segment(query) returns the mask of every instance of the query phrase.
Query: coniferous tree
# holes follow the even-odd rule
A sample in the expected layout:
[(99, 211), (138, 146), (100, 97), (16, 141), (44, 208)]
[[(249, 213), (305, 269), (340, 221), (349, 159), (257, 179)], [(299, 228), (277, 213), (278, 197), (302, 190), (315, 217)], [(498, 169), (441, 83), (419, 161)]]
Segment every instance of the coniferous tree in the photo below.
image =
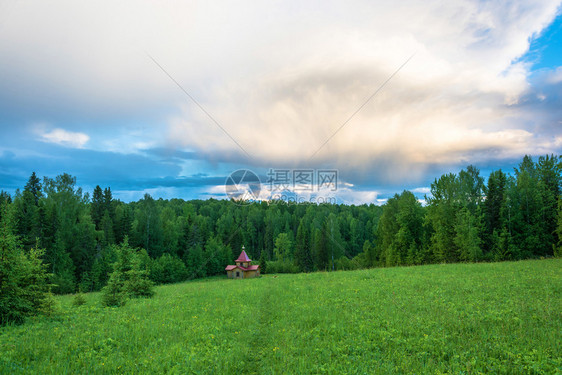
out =
[(129, 236), (131, 231), (132, 221), (131, 215), (131, 211), (128, 205), (122, 203), (118, 203), (115, 210), (115, 218), (113, 222), (114, 226), (113, 230), (115, 243), (120, 243), (124, 241), (125, 236)]
[(260, 273), (262, 274), (266, 274), (267, 272), (267, 261), (265, 257), (265, 252), (262, 252), (259, 259)]
[(335, 261), (346, 255), (346, 244), (343, 239), (340, 231), (339, 222), (335, 214), (331, 212), (326, 219), (326, 234), (327, 241), (326, 241), (329, 260), (329, 270), (335, 270)]
[[(146, 248), (148, 254), (142, 261), (144, 265), (164, 259), (171, 269), (180, 264), (176, 262), (179, 257), (195, 278), (209, 274), (224, 274), (224, 266), (238, 256), (240, 247), (244, 244), (260, 259), (272, 259), (271, 270), (287, 272), (329, 269), (350, 269), (358, 266), (416, 264), (441, 262), (518, 259), (546, 256), (560, 253), (562, 233), (560, 221), (560, 158), (546, 155), (535, 162), (527, 155), (512, 175), (497, 171), (492, 172), (485, 186), (477, 168), (470, 166), (456, 174), (445, 174), (434, 181), (426, 207), (421, 206), (413, 194), (404, 192), (392, 198), (383, 206), (368, 205), (354, 206), (324, 204), (270, 205), (264, 202), (241, 207), (230, 202), (210, 199), (205, 201), (155, 200), (148, 195), (137, 202), (124, 203), (114, 200), (110, 188), (95, 187), (91, 202), (76, 186), (76, 179), (64, 173), (54, 179), (45, 178), (43, 185), (33, 173), (22, 192), (16, 191), (12, 203), (8, 194), (0, 192), (0, 206), (10, 206), (15, 218), (15, 230), (27, 252), (33, 247), (37, 237), (45, 250), (44, 258), (57, 293), (75, 292), (77, 284), (82, 291), (98, 290), (107, 283), (114, 258), (111, 244), (122, 242), (129, 234), (132, 247)], [(275, 256), (291, 266), (284, 268), (274, 260)]]
[(552, 245), (553, 248), (553, 252), (554, 256), (558, 257), (562, 257), (562, 198), (558, 203), (557, 222), (557, 226), (555, 231), (557, 239), (557, 242)]
[(39, 179), (33, 171), (21, 195), (16, 195), (15, 208), (16, 231), (20, 238), (25, 249), (29, 249), (36, 244), (37, 240), (41, 238), (42, 227), (41, 226), (42, 220), (41, 215), (42, 211), (40, 201), (43, 196), (42, 191), (42, 185)]
[(104, 211), (104, 201), (103, 192), (100, 186), (98, 184), (94, 189), (92, 199), (91, 206), (90, 210), (92, 219), (96, 227), (96, 230), (100, 230), (101, 221), (103, 217)]
[(99, 228), (103, 233), (103, 238), (102, 242), (103, 246), (109, 246), (115, 244), (115, 237), (113, 228), (114, 228), (109, 212), (105, 210), (103, 217), (100, 223)]
[(53, 302), (50, 293), (50, 289), (46, 267), (41, 260), (44, 250), (32, 247), (28, 252), (24, 252), (13, 230), (14, 226), (12, 214), (4, 204), (1, 208), (3, 217), (0, 221), (0, 326), (10, 322), (21, 323), (26, 317), (42, 313), (50, 313), (53, 308)]
[(351, 217), (349, 223), (349, 250), (351, 256), (354, 256), (358, 254), (362, 251), (362, 247), (364, 243), (365, 233), (365, 226), (363, 222), (357, 218)]
[(148, 278), (148, 273), (142, 266), (140, 256), (128, 245), (128, 238), (125, 238), (122, 244), (113, 246), (117, 259), (113, 266), (113, 271), (110, 276), (108, 283), (102, 290), (102, 304), (106, 306), (119, 306), (123, 305), (128, 297), (149, 297), (153, 295), (153, 284)]
[(531, 157), (526, 155), (515, 171), (515, 175), (514, 182), (511, 186), (511, 202), (514, 206), (515, 210), (515, 214), (512, 220), (512, 231), (513, 241), (520, 246), (514, 250), (508, 259), (518, 259), (547, 254), (552, 248), (550, 244), (548, 245), (543, 242), (545, 228), (542, 222), (541, 211), (544, 204), (540, 191), (537, 168)]
[(387, 201), (383, 208), (383, 212), (381, 216), (377, 230), (377, 246), (381, 257), (377, 260), (383, 265), (390, 266), (394, 264), (394, 249), (393, 244), (395, 240), (395, 237), (399, 230), (399, 224), (397, 219), (398, 211), (398, 195), (396, 194), (395, 196)]
[(494, 242), (494, 232), (501, 232), (508, 222), (507, 219), (508, 210), (507, 203), (507, 176), (500, 170), (491, 172), (489, 177), (486, 192), (486, 198), (483, 204), (484, 221), (485, 229), (483, 235), (483, 247), (484, 257), (490, 259), (487, 254), (491, 254)]
[(542, 200), (542, 206), (540, 210), (540, 219), (542, 224), (541, 239), (542, 244), (539, 256), (544, 256), (553, 255), (552, 246), (556, 241), (557, 217), (558, 201), (560, 200), (561, 170), (562, 172), (561, 164), (558, 157), (553, 155), (540, 156), (537, 164), (538, 186)]
[(314, 234), (314, 246), (315, 260), (316, 266), (318, 270), (327, 270), (330, 263), (330, 256), (328, 247), (327, 243), (328, 239), (326, 234), (328, 230), (328, 226), (325, 220), (321, 228), (316, 228)]
[[(125, 274), (125, 279), (123, 287), (124, 289), (124, 293), (129, 297), (135, 298), (144, 297), (152, 297), (155, 293), (153, 289), (153, 283), (149, 278), (148, 271), (142, 266), (140, 257), (135, 254), (134, 255), (131, 260), (131, 268)], [(184, 277), (182, 276), (176, 275), (178, 281)], [(181, 265), (185, 267), (182, 262)]]
[(12, 200), (10, 194), (2, 190), (0, 190), (0, 220), (2, 220), (2, 217), (3, 207), (8, 205), (11, 204)]
[(103, 205), (102, 203), (103, 208), (103, 212), (107, 211), (109, 214), (111, 219), (113, 219), (115, 215), (114, 201), (110, 187), (108, 187), (104, 189), (103, 194)]
[(313, 269), (313, 262), (312, 255), (310, 249), (310, 238), (307, 227), (301, 218), (297, 231), (295, 250), (295, 261), (297, 265), (302, 272), (311, 272)]

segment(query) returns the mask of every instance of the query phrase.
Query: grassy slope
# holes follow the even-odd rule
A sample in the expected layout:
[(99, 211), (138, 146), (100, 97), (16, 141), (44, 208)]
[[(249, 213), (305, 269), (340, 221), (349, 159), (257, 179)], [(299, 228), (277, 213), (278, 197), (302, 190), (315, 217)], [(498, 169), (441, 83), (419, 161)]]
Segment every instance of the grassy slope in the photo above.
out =
[(562, 259), (486, 264), (433, 265), (346, 272), (270, 276), (246, 280), (212, 279), (159, 287), (154, 299), (129, 301), (127, 305), (117, 309), (100, 307), (99, 294), (88, 294), (86, 306), (72, 307), (72, 296), (59, 297), (61, 311), (51, 318), (36, 318), (21, 326), (0, 328), (0, 373), (182, 373), (232, 373), (240, 371), (248, 373), (440, 373), (489, 373), (562, 372)]

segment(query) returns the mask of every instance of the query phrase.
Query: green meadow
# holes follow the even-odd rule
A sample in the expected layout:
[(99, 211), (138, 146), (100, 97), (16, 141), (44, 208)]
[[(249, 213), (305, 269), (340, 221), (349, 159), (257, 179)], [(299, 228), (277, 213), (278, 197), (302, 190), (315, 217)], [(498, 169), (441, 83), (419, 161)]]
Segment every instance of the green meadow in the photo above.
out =
[(497, 373), (504, 374), (545, 374), (562, 373), (562, 259), (494, 263), (434, 265), (291, 275), (265, 275), (258, 279), (234, 280), (215, 278), (157, 287), (154, 298), (129, 300), (124, 307), (106, 308), (101, 306), (99, 293), (85, 294), (85, 305), (75, 306), (71, 295), (56, 297), (58, 306), (54, 316), (31, 318), (24, 325), (0, 327), (0, 374), (58, 374), (77, 373), (100, 374), (232, 374), (236, 373), (273, 374), (297, 373), (358, 374), (452, 373), (457, 374)]

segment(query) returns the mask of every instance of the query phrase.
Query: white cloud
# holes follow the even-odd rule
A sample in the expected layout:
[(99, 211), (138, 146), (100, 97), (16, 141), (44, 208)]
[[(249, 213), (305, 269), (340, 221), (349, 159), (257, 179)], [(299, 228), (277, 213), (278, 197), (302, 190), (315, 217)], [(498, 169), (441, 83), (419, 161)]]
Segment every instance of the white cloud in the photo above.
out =
[(416, 193), (426, 194), (430, 194), (431, 190), (430, 187), (421, 187), (413, 189), (412, 188), (411, 192)]
[(377, 205), (381, 205), (381, 206), (385, 204), (388, 200), (388, 198), (380, 198), (382, 199), (377, 199), (376, 202)]
[[(244, 6), (232, 1), (175, 3), (140, 1), (81, 3), (63, 0), (46, 3), (18, 3), (0, 33), (0, 67), (4, 78), (0, 85), (0, 97), (10, 97), (9, 107), (32, 107), (37, 111), (50, 111), (54, 105), (63, 118), (67, 112), (95, 122), (98, 116), (125, 119), (151, 115), (152, 127), (127, 146), (122, 140), (92, 141), (109, 149), (136, 150), (165, 142), (201, 153), (214, 162), (239, 160), (254, 166), (288, 165), (329, 166), (343, 170), (365, 170), (382, 182), (421, 179), (431, 165), (446, 165), (518, 157), (525, 153), (552, 151), (560, 145), (538, 131), (544, 118), (518, 104), (530, 89), (528, 65), (518, 60), (529, 48), (529, 38), (539, 33), (554, 19), (559, 0), (523, 0), (515, 2), (458, 0), (445, 2), (440, 0), (388, 2), (357, 1), (265, 1)], [(72, 131), (66, 126), (43, 133), (40, 140), (81, 148), (90, 140), (86, 134)], [(234, 143), (145, 55), (148, 51), (184, 89), (198, 101), (252, 157), (248, 162)], [(311, 160), (311, 156), (414, 51), (416, 56)], [(559, 82), (559, 71), (550, 80)], [(113, 126), (119, 121), (105, 121)]]
[[(412, 2), (396, 7), (373, 3), (343, 8), (330, 3), (300, 36), (298, 45), (282, 38), (259, 57), (242, 46), (241, 50), (249, 53), (247, 63), (256, 69), (256, 74), (224, 77), (223, 85), (208, 88), (208, 100), (203, 104), (242, 147), (263, 164), (327, 163), (341, 169), (377, 168), (383, 179), (395, 182), (417, 175), (422, 176), (429, 164), (447, 165), (517, 157), (538, 151), (534, 123), (522, 120), (523, 108), (516, 105), (528, 90), (528, 65), (513, 62), (527, 51), (529, 37), (540, 31), (554, 17), (557, 2), (484, 3), (457, 1), (444, 6), (442, 2)], [(183, 114), (170, 120), (170, 141), (174, 144), (226, 155), (241, 152), (196, 106), (185, 105)], [(308, 159), (414, 50), (416, 55), (404, 69), (336, 135), (329, 141), (312, 161)], [(337, 21), (316, 24), (320, 18)], [(386, 160), (386, 168), (380, 166), (382, 160)]]
[(90, 138), (87, 134), (78, 132), (73, 132), (65, 130), (60, 128), (56, 128), (51, 130), (46, 130), (44, 125), (40, 125), (36, 127), (35, 131), (38, 136), (40, 140), (44, 142), (57, 144), (68, 147), (77, 148), (82, 148), (88, 142)]

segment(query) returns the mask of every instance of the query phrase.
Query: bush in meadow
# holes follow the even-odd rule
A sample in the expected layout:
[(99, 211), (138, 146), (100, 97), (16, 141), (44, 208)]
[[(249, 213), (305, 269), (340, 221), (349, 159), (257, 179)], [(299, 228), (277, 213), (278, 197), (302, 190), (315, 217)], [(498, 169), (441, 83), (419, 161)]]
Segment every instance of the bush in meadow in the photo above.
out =
[(266, 261), (267, 265), (266, 267), (267, 273), (296, 273), (300, 272), (299, 268), (294, 262), (286, 260), (279, 260), (275, 261)]
[(114, 247), (117, 259), (113, 266), (113, 271), (110, 276), (108, 283), (102, 290), (102, 304), (105, 306), (119, 306), (123, 305), (128, 297), (150, 297), (154, 295), (153, 287), (153, 283), (148, 277), (148, 270), (141, 268), (141, 257), (129, 246), (127, 237), (125, 237), (123, 243)]
[(158, 284), (173, 283), (184, 281), (188, 278), (188, 271), (183, 261), (179, 258), (168, 253), (164, 253), (163, 255), (151, 262), (150, 269), (150, 279)]
[(81, 293), (79, 293), (75, 295), (72, 302), (73, 306), (81, 306), (85, 304), (86, 304), (86, 300), (83, 294)]
[(138, 257), (134, 257), (132, 260), (132, 265), (130, 270), (125, 273), (125, 281), (123, 285), (124, 292), (130, 297), (136, 298), (141, 297), (152, 297), (154, 294), (153, 286), (154, 284), (148, 277), (148, 271), (141, 268), (141, 259)]

